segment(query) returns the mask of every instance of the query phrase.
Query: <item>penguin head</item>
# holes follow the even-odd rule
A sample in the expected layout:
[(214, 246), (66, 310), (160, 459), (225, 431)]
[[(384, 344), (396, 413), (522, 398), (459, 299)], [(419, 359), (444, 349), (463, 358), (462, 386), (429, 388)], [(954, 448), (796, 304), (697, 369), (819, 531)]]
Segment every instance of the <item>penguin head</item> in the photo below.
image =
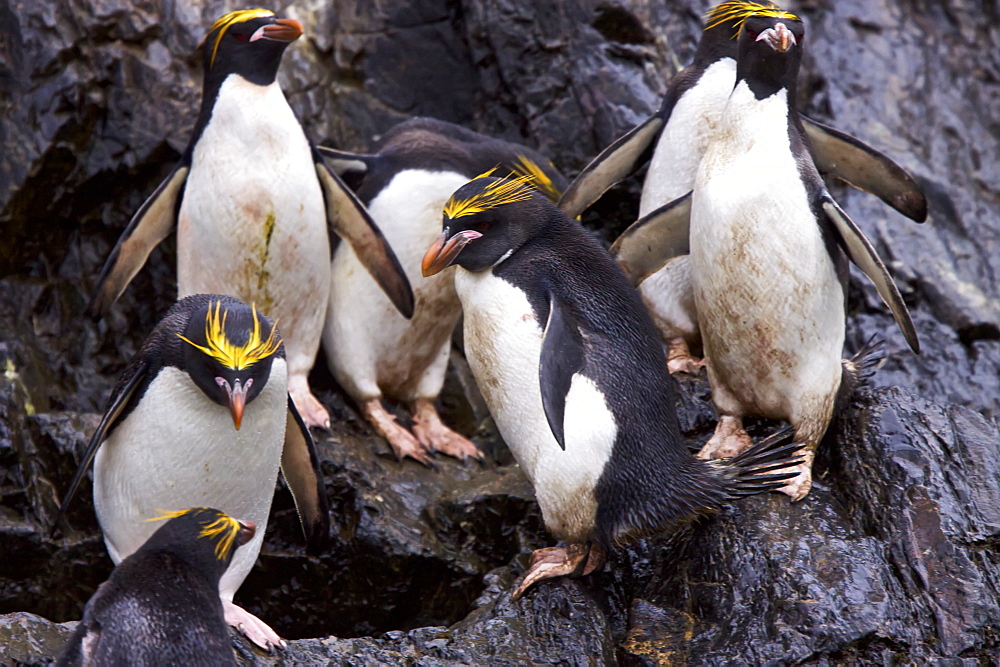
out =
[(742, 25), (738, 42), (737, 71), (737, 81), (746, 81), (757, 99), (763, 99), (782, 89), (789, 90), (789, 99), (793, 98), (804, 40), (804, 27), (800, 19), (786, 12), (768, 11), (747, 16)]
[(209, 31), (201, 45), (205, 65), (206, 79), (223, 79), (230, 74), (238, 74), (257, 85), (268, 85), (275, 80), (282, 55), (288, 45), (303, 34), (302, 24), (293, 19), (276, 18), (271, 11), (264, 9), (248, 9), (231, 12), (218, 19)]
[(744, 22), (750, 16), (780, 15), (794, 18), (790, 13), (786, 12), (772, 2), (765, 0), (732, 0), (713, 5), (704, 16), (705, 26), (697, 48), (695, 59), (702, 62), (709, 63), (724, 57), (737, 59), (737, 41)]
[(175, 511), (163, 511), (160, 516), (150, 518), (146, 521), (168, 520), (147, 541), (140, 549), (147, 550), (164, 550), (177, 554), (198, 568), (221, 576), (230, 563), (237, 548), (247, 543), (255, 536), (256, 525), (249, 521), (239, 521), (216, 509), (202, 507)]
[(274, 322), (256, 311), (255, 306), (248, 306), (236, 299), (209, 299), (192, 312), (183, 334), (177, 334), (187, 344), (183, 348), (184, 368), (195, 384), (215, 403), (230, 408), (235, 428), (239, 430), (245, 407), (257, 397), (268, 381), (274, 356), (283, 352), (281, 337)]
[(493, 178), (492, 170), (466, 183), (454, 193), (445, 205), (443, 213), (444, 231), (427, 251), (422, 262), (422, 272), (424, 276), (434, 275), (452, 264), (457, 264), (470, 271), (481, 271), (493, 267), (509, 257), (529, 239), (543, 230), (555, 209), (550, 202), (531, 185), (533, 178), (529, 175)]

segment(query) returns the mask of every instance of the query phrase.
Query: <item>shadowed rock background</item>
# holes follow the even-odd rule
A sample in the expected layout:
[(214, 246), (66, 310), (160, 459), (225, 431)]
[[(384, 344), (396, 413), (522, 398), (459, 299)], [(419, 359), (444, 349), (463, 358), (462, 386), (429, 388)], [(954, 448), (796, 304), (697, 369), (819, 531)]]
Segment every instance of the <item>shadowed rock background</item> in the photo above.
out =
[[(837, 186), (835, 193), (887, 261), (912, 311), (924, 353), (911, 355), (872, 286), (856, 273), (851, 282), (847, 353), (876, 331), (888, 340), (888, 361), (831, 431), (821, 450), (813, 493), (795, 506), (778, 494), (745, 502), (676, 536), (642, 542), (614, 558), (608, 570), (583, 580), (545, 583), (517, 604), (507, 594), (532, 548), (549, 544), (528, 484), (504, 448), (476, 396), (458, 351), (443, 400), (444, 413), (492, 454), (485, 467), (442, 461), (438, 473), (394, 460), (321, 369), (313, 377), (335, 420), (333, 436), (320, 443), (336, 534), (328, 555), (305, 557), (289, 495), (280, 489), (262, 556), (236, 599), (292, 640), (287, 662), (466, 664), (540, 662), (648, 664), (716, 661), (833, 663), (922, 661), (951, 656), (972, 664), (994, 661), (1000, 649), (1000, 192), (1000, 12), (996, 3), (967, 0), (804, 0), (785, 4), (807, 23), (799, 108), (880, 148), (921, 179), (930, 197), (930, 219), (917, 226), (867, 195)], [(69, 515), (74, 531), (50, 539), (47, 529), (118, 372), (175, 297), (173, 239), (158, 248), (106, 320), (95, 324), (81, 315), (102, 263), (128, 220), (185, 148), (201, 97), (199, 42), (215, 18), (242, 5), (211, 0), (178, 3), (153, 0), (0, 0), (0, 622), (0, 663), (39, 662), (57, 655), (84, 603), (110, 571), (86, 484)], [(410, 115), (431, 115), (542, 149), (570, 177), (607, 144), (655, 110), (668, 78), (692, 57), (707, 1), (384, 0), (375, 2), (306, 1), (272, 7), (305, 23), (306, 35), (287, 50), (280, 77), (290, 102), (314, 141), (361, 151), (379, 134)], [(610, 240), (636, 216), (638, 179), (608, 193), (583, 222)], [(678, 409), (693, 448), (706, 439), (714, 423), (704, 379), (683, 379)], [(274, 663), (240, 643), (243, 662)]]

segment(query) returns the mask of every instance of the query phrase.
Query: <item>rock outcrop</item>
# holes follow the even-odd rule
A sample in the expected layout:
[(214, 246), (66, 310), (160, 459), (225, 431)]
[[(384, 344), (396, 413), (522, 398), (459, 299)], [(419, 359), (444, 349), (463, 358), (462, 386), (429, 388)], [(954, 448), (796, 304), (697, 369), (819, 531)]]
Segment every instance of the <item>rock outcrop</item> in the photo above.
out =
[[(876, 331), (888, 340), (888, 361), (822, 443), (813, 493), (794, 506), (782, 495), (750, 499), (675, 536), (642, 542), (615, 556), (607, 570), (585, 579), (545, 583), (516, 604), (508, 594), (531, 549), (550, 542), (527, 484), (476, 401), (458, 353), (443, 401), (446, 415), (491, 453), (485, 466), (442, 461), (438, 472), (394, 460), (320, 368), (312, 379), (336, 422), (332, 436), (320, 444), (335, 528), (334, 545), (322, 558), (306, 557), (289, 495), (280, 489), (261, 558), (238, 599), (292, 640), (285, 662), (476, 664), (490, 663), (918, 662), (942, 659), (988, 662), (1000, 653), (1000, 360), (1000, 94), (1000, 15), (994, 5), (957, 0), (786, 2), (808, 26), (799, 108), (880, 148), (920, 178), (930, 196), (930, 219), (918, 226), (864, 194), (838, 187), (835, 192), (887, 261), (913, 313), (924, 353), (912, 356), (870, 284), (858, 275), (851, 281), (848, 352)], [(95, 324), (81, 315), (102, 262), (128, 220), (184, 150), (200, 97), (200, 60), (193, 52), (211, 21), (235, 5), (214, 0), (73, 0), (61, 3), (0, 1), (0, 351), (0, 663), (41, 662), (56, 655), (83, 605), (110, 570), (85, 487), (69, 516), (73, 532), (48, 536), (55, 510), (117, 374), (175, 295), (173, 241), (162, 244), (105, 320)], [(373, 137), (410, 115), (430, 115), (539, 147), (571, 176), (617, 136), (656, 109), (667, 78), (691, 58), (706, 3), (687, 0), (535, 3), (525, 0), (305, 2), (290, 5), (286, 13), (304, 22), (307, 34), (287, 51), (280, 79), (312, 139), (345, 149), (365, 149)], [(583, 221), (608, 240), (633, 220), (639, 181), (632, 179), (607, 195)], [(692, 448), (707, 437), (713, 423), (705, 380), (684, 379), (678, 408)], [(244, 663), (276, 662), (239, 642)]]

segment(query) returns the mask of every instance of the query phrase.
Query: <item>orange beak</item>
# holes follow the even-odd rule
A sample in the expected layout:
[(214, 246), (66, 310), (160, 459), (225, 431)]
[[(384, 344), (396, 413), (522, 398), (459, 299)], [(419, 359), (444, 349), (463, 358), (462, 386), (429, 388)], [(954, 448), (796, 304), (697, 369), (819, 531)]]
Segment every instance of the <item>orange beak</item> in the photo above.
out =
[(757, 37), (757, 41), (766, 40), (774, 49), (780, 53), (786, 53), (791, 46), (797, 45), (797, 41), (793, 33), (782, 23), (777, 23), (774, 27), (764, 31)]
[(242, 546), (251, 540), (254, 536), (256, 531), (256, 527), (254, 523), (249, 521), (239, 521), (240, 529), (236, 540), (237, 546)]
[(244, 411), (248, 391), (253, 382), (252, 377), (243, 383), (238, 379), (235, 380), (231, 388), (229, 384), (224, 378), (217, 377), (216, 381), (226, 392), (233, 421), (236, 430), (240, 429), (242, 418)]
[(432, 276), (451, 265), (465, 246), (472, 241), (481, 237), (482, 233), (471, 230), (465, 230), (457, 233), (449, 239), (447, 229), (434, 241), (425, 254), (422, 261), (422, 276), (427, 277)]
[(262, 39), (274, 41), (291, 42), (299, 38), (303, 33), (303, 27), (301, 23), (293, 19), (278, 18), (280, 19), (274, 19), (273, 23), (264, 26), (257, 30), (251, 37), (249, 41), (253, 42)]

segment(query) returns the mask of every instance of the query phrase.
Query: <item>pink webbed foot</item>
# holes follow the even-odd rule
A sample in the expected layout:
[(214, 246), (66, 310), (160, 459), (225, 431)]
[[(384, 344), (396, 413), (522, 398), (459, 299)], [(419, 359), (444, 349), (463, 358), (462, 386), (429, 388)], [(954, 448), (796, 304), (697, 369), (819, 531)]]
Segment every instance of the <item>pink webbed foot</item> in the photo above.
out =
[(675, 338), (668, 341), (667, 360), (668, 371), (672, 374), (681, 372), (693, 375), (697, 375), (705, 365), (704, 359), (695, 359), (691, 354), (687, 342), (682, 338)]
[(273, 646), (286, 647), (286, 643), (273, 629), (257, 617), (243, 609), (231, 601), (222, 599), (226, 624), (234, 627), (255, 644), (266, 651), (270, 652)]
[(724, 414), (720, 419), (713, 435), (698, 453), (696, 457), (706, 460), (726, 458), (732, 458), (753, 446), (753, 441), (742, 426), (742, 419)]
[(330, 430), (330, 420), (329, 413), (319, 400), (314, 396), (307, 385), (303, 388), (302, 386), (293, 387), (290, 382), (289, 391), (296, 408), (306, 425), (311, 428), (320, 428)]
[(512, 595), (512, 599), (517, 600), (532, 586), (538, 582), (546, 579), (564, 576), (584, 576), (593, 572), (605, 562), (605, 555), (602, 549), (594, 545), (584, 544), (571, 544), (565, 548), (561, 547), (551, 547), (535, 550), (532, 555), (529, 567), (520, 580)]
[(474, 443), (445, 425), (441, 420), (432, 400), (426, 399), (417, 399), (412, 406), (414, 422), (413, 432), (422, 446), (431, 452), (440, 452), (447, 455), (464, 460), (471, 457), (482, 462), (483, 454)]
[(394, 415), (384, 408), (379, 398), (367, 400), (362, 406), (362, 410), (365, 417), (380, 435), (386, 439), (399, 460), (409, 457), (429, 467), (433, 467), (433, 462), (427, 449), (418, 439), (405, 428), (399, 424)]

